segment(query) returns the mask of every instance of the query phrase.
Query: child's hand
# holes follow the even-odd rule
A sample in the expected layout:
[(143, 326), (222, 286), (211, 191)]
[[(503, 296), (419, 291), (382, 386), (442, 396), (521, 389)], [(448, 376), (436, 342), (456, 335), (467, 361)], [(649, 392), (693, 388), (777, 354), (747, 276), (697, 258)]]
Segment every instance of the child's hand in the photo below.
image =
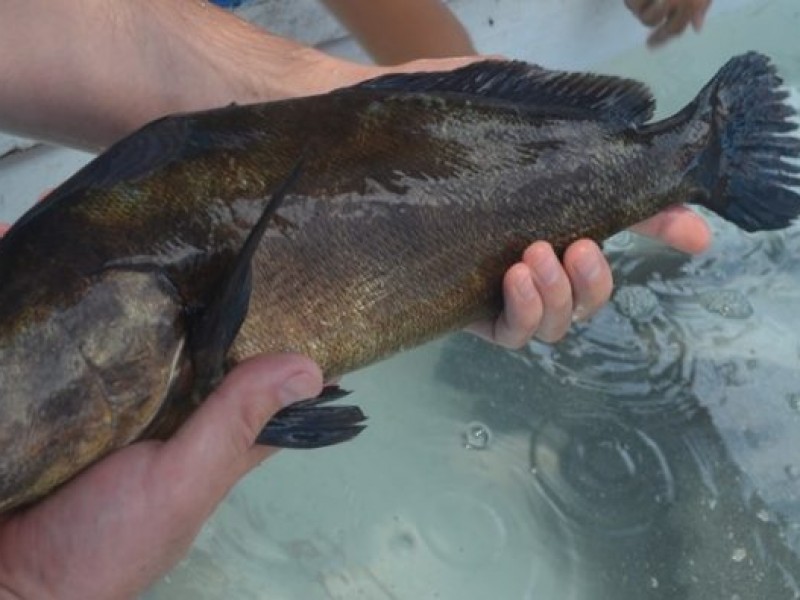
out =
[(711, 0), (625, 0), (625, 5), (647, 26), (654, 29), (648, 38), (648, 46), (653, 47), (661, 45), (682, 33), (690, 22), (696, 32), (702, 28), (705, 15), (711, 4)]

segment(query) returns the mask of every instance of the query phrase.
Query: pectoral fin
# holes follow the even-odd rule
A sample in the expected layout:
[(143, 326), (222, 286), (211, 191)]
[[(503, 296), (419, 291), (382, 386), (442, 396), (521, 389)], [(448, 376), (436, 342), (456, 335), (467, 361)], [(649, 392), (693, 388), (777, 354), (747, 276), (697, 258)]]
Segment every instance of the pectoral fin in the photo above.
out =
[[(285, 181), (273, 194), (257, 223), (249, 234), (230, 270), (218, 285), (215, 293), (202, 312), (192, 321), (190, 338), (195, 374), (195, 393), (205, 397), (223, 376), (226, 355), (238, 332), (247, 313), (251, 290), (251, 261), (267, 227), (288, 191), (297, 180), (302, 167), (301, 160)], [(257, 439), (256, 443), (289, 448), (316, 448), (339, 443), (353, 438), (364, 429), (365, 416), (357, 406), (324, 406), (328, 403), (341, 398), (348, 394), (334, 385), (325, 388), (319, 397), (299, 402), (277, 413), (265, 427)]]
[(218, 284), (211, 298), (191, 320), (189, 337), (196, 376), (196, 392), (204, 396), (216, 385), (224, 373), (225, 357), (242, 324), (247, 313), (252, 286), (251, 281), (251, 260), (271, 220), (280, 206), (286, 194), (298, 179), (303, 161), (299, 161), (287, 178), (273, 193), (258, 221), (251, 231), (230, 269)]

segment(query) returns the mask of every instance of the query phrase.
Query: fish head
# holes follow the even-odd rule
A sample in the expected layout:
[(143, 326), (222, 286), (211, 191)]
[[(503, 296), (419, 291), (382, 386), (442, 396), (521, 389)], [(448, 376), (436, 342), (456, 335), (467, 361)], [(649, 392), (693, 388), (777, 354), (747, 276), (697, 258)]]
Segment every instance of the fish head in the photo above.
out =
[(45, 494), (104, 455), (136, 439), (151, 422), (181, 377), (184, 341), (181, 307), (153, 272), (129, 270), (108, 270), (80, 284), (79, 290), (46, 302), (40, 297), (15, 311), (4, 311), (0, 302), (0, 511), (27, 502)]

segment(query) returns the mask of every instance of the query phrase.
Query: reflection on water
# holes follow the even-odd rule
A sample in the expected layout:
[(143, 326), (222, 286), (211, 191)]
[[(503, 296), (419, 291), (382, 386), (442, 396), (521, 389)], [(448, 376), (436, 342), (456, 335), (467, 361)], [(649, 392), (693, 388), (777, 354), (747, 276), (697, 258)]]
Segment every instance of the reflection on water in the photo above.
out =
[(675, 493), (673, 477), (666, 459), (657, 443), (642, 430), (628, 427), (619, 419), (607, 415), (597, 414), (593, 416), (570, 414), (566, 423), (547, 423), (535, 436), (532, 446), (532, 468), (543, 495), (550, 501), (560, 517), (583, 530), (613, 537), (623, 537), (647, 531), (656, 517), (674, 501)]
[[(462, 333), (348, 377), (344, 383), (371, 416), (369, 428), (355, 443), (317, 453), (284, 452), (238, 486), (202, 533), (189, 558), (147, 595), (151, 598), (398, 599), (420, 598), (581, 600), (696, 599), (800, 599), (800, 229), (750, 237), (712, 218), (716, 241), (712, 251), (693, 259), (625, 234), (606, 245), (618, 283), (613, 301), (589, 323), (578, 325), (564, 342), (553, 346), (534, 343), (518, 353), (499, 350)], [(615, 67), (646, 79), (648, 64), (676, 74), (676, 86), (657, 86), (658, 97), (675, 92), (674, 109), (704, 76), (680, 82), (688, 70), (715, 67), (734, 52), (712, 41), (727, 31), (747, 31), (771, 9), (775, 27), (796, 30), (800, 15), (792, 0), (764, 2), (764, 8), (707, 28), (703, 38), (717, 54), (701, 66), (690, 43), (655, 57), (621, 60)], [(778, 34), (755, 45), (777, 56), (784, 70), (800, 82), (800, 56), (776, 46)]]

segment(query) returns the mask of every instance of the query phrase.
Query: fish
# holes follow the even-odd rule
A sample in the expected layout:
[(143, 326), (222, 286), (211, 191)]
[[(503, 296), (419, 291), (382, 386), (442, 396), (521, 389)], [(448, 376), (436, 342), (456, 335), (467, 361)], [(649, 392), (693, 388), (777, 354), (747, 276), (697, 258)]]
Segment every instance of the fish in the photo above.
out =
[[(335, 378), (484, 318), (496, 317), (502, 307), (502, 276), (533, 240), (548, 240), (559, 253), (580, 237), (600, 241), (677, 203), (701, 205), (748, 232), (788, 227), (800, 212), (800, 142), (782, 81), (768, 57), (752, 52), (731, 58), (686, 107), (666, 119), (653, 121), (655, 99), (643, 83), (615, 76), (557, 71), (518, 61), (480, 61), (454, 71), (388, 75), (321, 95), (175, 115), (156, 120), (110, 147), (24, 215), (0, 243), (0, 511), (35, 501), (112, 451), (141, 439), (170, 436), (237, 362), (262, 352), (300, 352), (318, 362), (327, 378)], [(350, 440), (363, 430), (366, 417), (359, 407), (336, 403), (348, 392), (331, 386), (320, 395), (282, 410), (260, 432), (257, 443), (293, 448), (316, 448)]]

